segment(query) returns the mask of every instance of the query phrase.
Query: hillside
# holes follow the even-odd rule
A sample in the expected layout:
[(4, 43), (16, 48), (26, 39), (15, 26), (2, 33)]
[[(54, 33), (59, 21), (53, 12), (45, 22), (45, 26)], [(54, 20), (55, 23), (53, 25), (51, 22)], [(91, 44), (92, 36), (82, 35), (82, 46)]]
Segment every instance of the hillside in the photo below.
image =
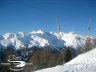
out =
[(59, 65), (55, 67), (45, 69), (36, 71), (34, 72), (96, 72), (96, 49), (94, 49), (90, 51), (82, 54), (78, 56), (69, 62), (63, 65)]

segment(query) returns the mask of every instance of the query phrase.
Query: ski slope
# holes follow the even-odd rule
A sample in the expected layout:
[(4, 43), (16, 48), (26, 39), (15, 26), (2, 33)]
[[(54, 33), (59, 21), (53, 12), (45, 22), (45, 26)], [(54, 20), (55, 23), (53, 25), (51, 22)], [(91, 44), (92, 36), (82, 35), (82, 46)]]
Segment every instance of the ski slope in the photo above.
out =
[(69, 62), (63, 65), (59, 65), (55, 67), (45, 69), (36, 71), (34, 72), (96, 72), (96, 49), (94, 49), (90, 51), (82, 54), (78, 56)]

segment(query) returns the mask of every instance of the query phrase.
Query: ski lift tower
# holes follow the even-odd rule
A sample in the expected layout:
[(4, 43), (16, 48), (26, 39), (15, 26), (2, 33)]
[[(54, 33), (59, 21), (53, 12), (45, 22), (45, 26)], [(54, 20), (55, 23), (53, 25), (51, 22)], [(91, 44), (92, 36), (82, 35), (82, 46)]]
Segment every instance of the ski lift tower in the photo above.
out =
[(92, 26), (92, 19), (90, 17), (89, 23), (87, 29), (89, 37), (90, 35), (90, 34)]
[[(89, 19), (88, 29), (87, 27), (88, 35), (88, 36), (92, 36), (89, 34), (91, 34), (92, 26), (92, 18)], [(93, 50), (92, 52), (92, 59), (93, 57)], [(90, 45), (90, 48), (92, 48), (92, 45)]]
[(56, 22), (58, 34), (60, 32), (61, 28), (59, 21), (59, 17), (56, 17)]
[(56, 21), (57, 29), (58, 37), (58, 41), (60, 41), (60, 37), (61, 37), (59, 33), (61, 29), (61, 27), (59, 21), (59, 17), (56, 17)]

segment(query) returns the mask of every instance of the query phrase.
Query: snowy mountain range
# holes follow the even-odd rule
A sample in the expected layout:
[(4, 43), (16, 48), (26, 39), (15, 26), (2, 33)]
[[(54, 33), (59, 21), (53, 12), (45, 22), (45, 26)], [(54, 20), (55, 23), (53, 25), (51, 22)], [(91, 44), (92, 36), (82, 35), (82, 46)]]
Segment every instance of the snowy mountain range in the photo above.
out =
[[(39, 31), (34, 31), (29, 33), (23, 32), (14, 33), (10, 32), (3, 35), (0, 35), (0, 48), (4, 47), (13, 46), (15, 46), (13, 47), (17, 49), (24, 48), (30, 48), (34, 46), (38, 47), (51, 46), (53, 48), (57, 48), (55, 49), (60, 48), (67, 46), (66, 47), (78, 48), (83, 46), (86, 45), (87, 42), (90, 41), (91, 44), (93, 42), (93, 38), (86, 36), (82, 36), (72, 32), (68, 33), (60, 32), (59, 33), (55, 32), (45, 32), (41, 30), (37, 30)], [(89, 40), (88, 39), (89, 37)]]
[(82, 54), (78, 56), (69, 62), (65, 64), (56, 66), (56, 67), (49, 68), (41, 70), (35, 71), (36, 72), (96, 72), (96, 49), (94, 49), (90, 51)]
[[(13, 32), (10, 32), (2, 35), (0, 35), (0, 53), (1, 53), (1, 55), (0, 57), (2, 62), (6, 62), (8, 58), (12, 55), (16, 55), (16, 57), (20, 58), (20, 60), (25, 61), (30, 63), (33, 63), (34, 64), (34, 67), (33, 68), (31, 68), (32, 70), (38, 70), (38, 69), (48, 68), (48, 67), (53, 67), (53, 66), (56, 66), (56, 67), (48, 69), (48, 72), (56, 72), (57, 69), (57, 72), (60, 71), (60, 72), (67, 72), (67, 69), (72, 67), (72, 70), (76, 70), (77, 69), (78, 70), (79, 68), (74, 69), (75, 66), (78, 65), (77, 64), (73, 66), (73, 64), (71, 65), (71, 67), (70, 67), (70, 62), (69, 62), (69, 64), (66, 63), (66, 62), (70, 61), (72, 58), (74, 62), (74, 59), (73, 58), (76, 57), (78, 54), (91, 50), (93, 47), (96, 46), (96, 40), (93, 38), (88, 36), (83, 36), (75, 33), (77, 33), (69, 32), (69, 33), (64, 33), (64, 32), (45, 32), (46, 31), (38, 30), (38, 31), (33, 31), (33, 32), (18, 32), (18, 33), (13, 33)], [(64, 64), (64, 66), (62, 65), (61, 66), (56, 66), (56, 65)], [(46, 69), (44, 70), (44, 72), (47, 72)], [(51, 71), (51, 69), (54, 71)], [(40, 72), (43, 72), (42, 70)], [(71, 71), (68, 71), (68, 72), (71, 72)], [(61, 71), (59, 70), (62, 69)], [(65, 62), (66, 64), (64, 64)], [(82, 60), (83, 58), (81, 59)], [(84, 65), (84, 64), (81, 64)], [(26, 71), (26, 68), (25, 68)], [(76, 71), (79, 72), (79, 71)], [(81, 57), (83, 57), (81, 56)], [(38, 58), (40, 58), (38, 59)], [(67, 65), (65, 66), (65, 65)], [(59, 69), (59, 68), (61, 68)], [(63, 68), (65, 68), (63, 69)], [(49, 59), (50, 59), (50, 60)], [(78, 60), (77, 60), (78, 61)], [(86, 61), (85, 61), (86, 62)], [(38, 63), (39, 62), (39, 63)], [(72, 62), (73, 63), (73, 62)], [(88, 65), (88, 64), (87, 64)], [(73, 67), (72, 66), (73, 66)], [(81, 66), (80, 66), (81, 67)], [(55, 69), (56, 69), (56, 70)], [(7, 70), (6, 70), (7, 71)], [(37, 71), (38, 72), (38, 71)]]

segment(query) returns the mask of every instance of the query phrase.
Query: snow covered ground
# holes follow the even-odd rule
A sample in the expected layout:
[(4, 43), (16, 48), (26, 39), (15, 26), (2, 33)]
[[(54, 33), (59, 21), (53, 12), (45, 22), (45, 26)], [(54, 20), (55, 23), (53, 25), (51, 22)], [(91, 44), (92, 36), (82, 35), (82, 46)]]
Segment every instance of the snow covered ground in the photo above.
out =
[(0, 49), (3, 45), (4, 47), (11, 46), (12, 46), (17, 49), (22, 48), (27, 48), (25, 47), (30, 48), (34, 46), (41, 47), (47, 46), (51, 46), (53, 48), (63, 48), (65, 46), (69, 46), (74, 48), (78, 48), (79, 46), (83, 46), (85, 45), (87, 40), (87, 36), (82, 36), (75, 33), (69, 32), (71, 33), (58, 32), (60, 33), (52, 32), (45, 32), (41, 30), (37, 31), (35, 31), (27, 33), (26, 32), (22, 32), (14, 33), (10, 32), (3, 35), (0, 35)]
[(69, 62), (63, 65), (59, 65), (55, 67), (49, 68), (44, 69), (36, 71), (34, 72), (96, 72), (96, 49), (94, 49), (90, 51), (82, 54), (78, 56)]

